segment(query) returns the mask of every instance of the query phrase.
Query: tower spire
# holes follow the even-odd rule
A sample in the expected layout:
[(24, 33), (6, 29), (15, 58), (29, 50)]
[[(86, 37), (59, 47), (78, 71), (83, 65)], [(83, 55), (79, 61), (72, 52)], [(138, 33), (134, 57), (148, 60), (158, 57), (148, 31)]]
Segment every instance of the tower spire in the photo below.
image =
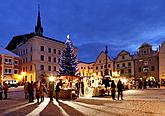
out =
[(38, 5), (38, 12), (37, 21), (37, 25), (35, 27), (35, 34), (39, 36), (42, 36), (43, 34), (43, 28), (41, 24), (41, 20), (40, 11), (40, 5)]

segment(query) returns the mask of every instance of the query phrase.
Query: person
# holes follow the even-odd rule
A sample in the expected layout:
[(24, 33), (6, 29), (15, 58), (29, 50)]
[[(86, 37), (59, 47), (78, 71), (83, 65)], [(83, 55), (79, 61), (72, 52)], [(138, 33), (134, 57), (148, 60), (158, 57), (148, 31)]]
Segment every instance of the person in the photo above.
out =
[(0, 85), (0, 100), (2, 100), (3, 88), (1, 82)]
[(41, 102), (45, 101), (44, 100), (44, 92), (46, 92), (46, 88), (45, 88), (44, 84), (41, 83), (40, 86), (40, 90)]
[(27, 86), (28, 88), (28, 83), (25, 83), (24, 85), (24, 89), (25, 99), (28, 99), (28, 93)]
[(58, 103), (60, 89), (59, 83), (57, 83), (55, 93), (56, 91), (56, 100)]
[(80, 83), (78, 82), (74, 85), (76, 86), (76, 91), (78, 97), (79, 95), (80, 87)]
[(3, 99), (7, 99), (8, 86), (5, 82), (4, 82), (3, 83), (3, 87), (5, 98)]
[(115, 93), (116, 89), (115, 91), (116, 87), (116, 83), (115, 85), (114, 80), (112, 80), (111, 87), (111, 95), (113, 100), (115, 100)]
[(49, 88), (50, 100), (53, 101), (53, 96), (54, 86), (54, 82), (50, 82), (49, 84)]
[(31, 82), (28, 82), (28, 89), (29, 99), (29, 103), (34, 102), (33, 99), (34, 101), (34, 93), (33, 82), (29, 83)]
[(38, 86), (36, 86), (36, 93), (37, 103), (39, 103), (40, 95), (40, 87)]
[(121, 94), (121, 100), (123, 100), (123, 91), (124, 87), (121, 81), (120, 82), (120, 78), (117, 84), (118, 94), (118, 101)]

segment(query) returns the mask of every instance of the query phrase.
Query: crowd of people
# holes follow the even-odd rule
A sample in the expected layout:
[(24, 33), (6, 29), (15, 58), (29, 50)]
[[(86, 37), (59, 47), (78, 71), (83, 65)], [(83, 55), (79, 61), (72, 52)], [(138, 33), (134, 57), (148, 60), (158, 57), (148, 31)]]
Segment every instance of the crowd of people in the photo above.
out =
[[(46, 84), (43, 83), (38, 81), (34, 83), (33, 84), (33, 80), (30, 84), (30, 82), (25, 83), (24, 86), (25, 99), (28, 99), (29, 101), (29, 103), (34, 102), (34, 96), (36, 97), (37, 101), (37, 103), (45, 101), (44, 100), (45, 95), (49, 96), (51, 101), (53, 101), (54, 94), (52, 93), (56, 92), (56, 101), (58, 101), (59, 94), (60, 90), (59, 83), (56, 84), (56, 86), (55, 88), (54, 82), (49, 82), (49, 85), (47, 90)], [(34, 94), (35, 92), (35, 96)]]
[[(0, 84), (0, 100), (5, 99), (7, 99), (8, 86), (4, 81), (3, 83), (3, 87), (1, 83)], [(4, 94), (4, 99), (3, 96), (3, 92)]]

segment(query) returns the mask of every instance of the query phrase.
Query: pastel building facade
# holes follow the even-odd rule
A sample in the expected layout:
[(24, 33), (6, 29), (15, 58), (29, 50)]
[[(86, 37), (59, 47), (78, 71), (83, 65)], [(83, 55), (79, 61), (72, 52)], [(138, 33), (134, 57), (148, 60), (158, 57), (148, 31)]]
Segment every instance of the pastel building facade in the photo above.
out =
[(152, 48), (152, 45), (151, 45), (147, 43), (143, 43), (139, 48), (138, 52), (134, 56), (135, 72), (135, 78), (137, 79), (148, 80), (159, 81), (159, 58), (158, 51), (154, 51)]
[[(95, 62), (87, 63), (83, 62), (79, 62), (78, 64), (78, 68), (79, 70), (80, 76), (102, 76), (102, 78), (105, 74), (106, 57), (106, 53), (102, 51), (97, 58)], [(109, 58), (111, 57), (107, 56), (107, 62), (108, 66), (107, 64), (108, 74), (111, 75), (112, 75), (113, 69), (113, 61)]]
[(2, 81), (11, 80), (16, 80), (20, 81), (21, 79), (21, 77), (19, 77), (20, 73), (21, 65), (20, 67), (21, 58), (17, 55), (1, 47), (0, 48), (0, 83), (4, 82)]
[(133, 57), (134, 56), (130, 55), (130, 53), (124, 50), (120, 52), (117, 56), (114, 61), (114, 65), (115, 71), (113, 72), (117, 73), (113, 76), (119, 76), (129, 78), (134, 77), (134, 64)]

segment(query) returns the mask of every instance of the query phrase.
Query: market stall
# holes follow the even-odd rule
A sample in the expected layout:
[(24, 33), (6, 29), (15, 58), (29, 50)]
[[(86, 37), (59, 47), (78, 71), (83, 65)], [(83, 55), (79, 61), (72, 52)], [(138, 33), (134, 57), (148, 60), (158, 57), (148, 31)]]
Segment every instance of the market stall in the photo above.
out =
[(105, 85), (102, 84), (102, 77), (94, 76), (96, 77), (92, 76), (94, 77), (84, 77), (82, 80), (82, 81), (84, 85), (84, 92), (83, 96), (87, 97), (98, 96), (103, 95), (105, 91)]
[(70, 99), (71, 97), (71, 99), (75, 97), (78, 97), (80, 86), (79, 85), (80, 81), (80, 77), (78, 76), (61, 76), (59, 79), (59, 81), (61, 88), (60, 92), (59, 97), (65, 99)]

